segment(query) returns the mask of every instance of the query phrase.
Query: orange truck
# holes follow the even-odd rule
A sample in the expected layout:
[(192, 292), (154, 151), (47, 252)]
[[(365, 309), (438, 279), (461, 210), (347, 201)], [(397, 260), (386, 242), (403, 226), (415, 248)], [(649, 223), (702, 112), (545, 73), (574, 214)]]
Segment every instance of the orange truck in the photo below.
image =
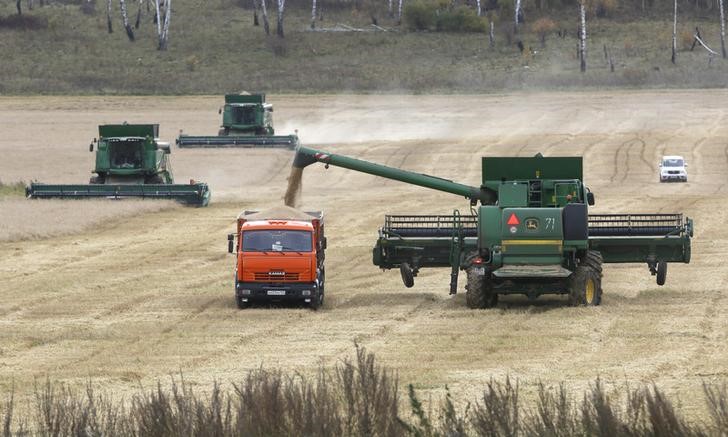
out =
[(324, 220), (322, 212), (303, 212), (288, 208), (279, 208), (274, 210), (264, 211), (245, 211), (237, 217), (237, 234), (228, 234), (228, 252), (236, 254), (235, 283), (235, 297), (238, 308), (242, 309), (253, 303), (292, 302), (301, 302), (316, 310), (322, 305), (324, 297), (325, 272), (324, 265), (326, 242), (324, 234)]

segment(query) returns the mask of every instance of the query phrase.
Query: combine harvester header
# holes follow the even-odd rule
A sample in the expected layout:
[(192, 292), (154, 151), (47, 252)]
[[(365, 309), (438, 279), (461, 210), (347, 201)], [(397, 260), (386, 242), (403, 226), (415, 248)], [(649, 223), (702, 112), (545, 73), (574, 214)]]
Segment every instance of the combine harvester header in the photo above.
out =
[(225, 104), (219, 111), (222, 116), (222, 124), (217, 136), (191, 136), (180, 133), (176, 143), (181, 148), (283, 148), (294, 149), (298, 143), (297, 135), (276, 136), (274, 131), (272, 118), (273, 106), (265, 101), (265, 94), (225, 94)]
[(169, 143), (160, 142), (158, 138), (159, 126), (155, 124), (121, 125), (99, 125), (99, 139), (92, 142), (88, 151), (93, 152), (96, 143), (95, 167), (93, 171), (96, 175), (90, 178), (89, 184), (51, 184), (33, 183), (25, 189), (28, 198), (61, 198), (72, 199), (95, 198), (110, 198), (117, 199), (126, 198), (171, 199), (187, 205), (200, 206), (207, 206), (210, 198), (210, 191), (207, 184), (193, 181), (188, 184), (175, 184), (169, 160), (170, 148)]
[(482, 157), (482, 182), (480, 186), (470, 186), (444, 179), (306, 148), (298, 147), (293, 166), (301, 169), (315, 162), (342, 167), (462, 196), (469, 199), (475, 215), (461, 215), (456, 209), (452, 215), (387, 215), (373, 251), (373, 263), (383, 269), (399, 268), (405, 285), (411, 287), (420, 269), (427, 267), (451, 268), (450, 294), (456, 294), (459, 270), (467, 272), (466, 301), (470, 308), (486, 308), (496, 306), (499, 294), (523, 294), (533, 299), (543, 294), (567, 294), (572, 305), (600, 305), (602, 293), (602, 263), (645, 263), (659, 285), (665, 284), (668, 262), (690, 263), (693, 221), (679, 214), (588, 214), (588, 207), (595, 204), (594, 194), (583, 184), (582, 157)]

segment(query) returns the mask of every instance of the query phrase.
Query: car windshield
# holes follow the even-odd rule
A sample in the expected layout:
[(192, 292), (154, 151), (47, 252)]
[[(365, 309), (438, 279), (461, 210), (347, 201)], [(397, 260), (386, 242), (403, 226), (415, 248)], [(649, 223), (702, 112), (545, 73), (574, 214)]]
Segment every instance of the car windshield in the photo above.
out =
[(312, 237), (311, 232), (294, 230), (252, 230), (243, 232), (243, 251), (254, 252), (265, 252), (269, 251), (282, 252), (310, 252), (312, 249)]
[(667, 158), (663, 160), (663, 167), (681, 167), (685, 164), (684, 163), (683, 159), (675, 158)]

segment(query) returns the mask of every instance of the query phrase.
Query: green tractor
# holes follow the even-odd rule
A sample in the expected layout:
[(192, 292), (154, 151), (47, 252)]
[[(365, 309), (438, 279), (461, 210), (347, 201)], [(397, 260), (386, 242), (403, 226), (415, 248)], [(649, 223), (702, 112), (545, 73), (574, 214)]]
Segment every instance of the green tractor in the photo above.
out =
[(274, 131), (272, 118), (273, 106), (265, 101), (265, 94), (227, 94), (225, 98), (225, 104), (219, 111), (222, 115), (222, 125), (217, 136), (190, 136), (181, 133), (176, 142), (180, 148), (224, 148), (239, 147), (284, 148), (293, 149), (298, 143), (297, 135), (276, 136)]
[(158, 124), (133, 125), (99, 125), (99, 139), (92, 142), (88, 151), (93, 152), (96, 143), (95, 175), (91, 177), (89, 185), (66, 185), (33, 183), (25, 190), (28, 198), (91, 198), (96, 197), (119, 198), (135, 197), (161, 199), (173, 199), (185, 204), (200, 206), (205, 206), (209, 203), (210, 191), (207, 184), (192, 181), (188, 184), (175, 184), (169, 160), (170, 144), (158, 141)]
[(599, 305), (602, 297), (602, 264), (607, 263), (645, 263), (659, 285), (665, 285), (668, 262), (690, 263), (693, 221), (679, 214), (588, 214), (588, 207), (594, 204), (594, 196), (583, 182), (582, 157), (482, 157), (482, 185), (470, 186), (431, 176), (402, 170), (325, 152), (299, 147), (292, 166), (301, 169), (315, 162), (342, 167), (462, 196), (470, 200), (472, 214), (462, 216), (457, 210), (451, 215), (386, 216), (373, 252), (373, 263), (383, 269), (399, 268), (405, 286), (412, 287), (420, 269), (430, 267), (451, 268), (450, 294), (456, 294), (459, 271), (467, 273), (466, 302), (470, 308), (490, 308), (497, 304), (499, 294), (523, 294), (533, 299), (544, 294), (566, 294), (573, 305)]

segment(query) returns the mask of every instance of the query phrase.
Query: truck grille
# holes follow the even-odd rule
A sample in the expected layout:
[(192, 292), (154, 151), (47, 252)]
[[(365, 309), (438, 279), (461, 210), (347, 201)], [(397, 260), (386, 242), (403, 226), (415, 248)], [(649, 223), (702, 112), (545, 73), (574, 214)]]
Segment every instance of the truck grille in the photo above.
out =
[(269, 272), (255, 272), (254, 275), (255, 281), (274, 282), (285, 282), (298, 281), (299, 277), (299, 273), (286, 273), (282, 275), (280, 274), (272, 274)]

